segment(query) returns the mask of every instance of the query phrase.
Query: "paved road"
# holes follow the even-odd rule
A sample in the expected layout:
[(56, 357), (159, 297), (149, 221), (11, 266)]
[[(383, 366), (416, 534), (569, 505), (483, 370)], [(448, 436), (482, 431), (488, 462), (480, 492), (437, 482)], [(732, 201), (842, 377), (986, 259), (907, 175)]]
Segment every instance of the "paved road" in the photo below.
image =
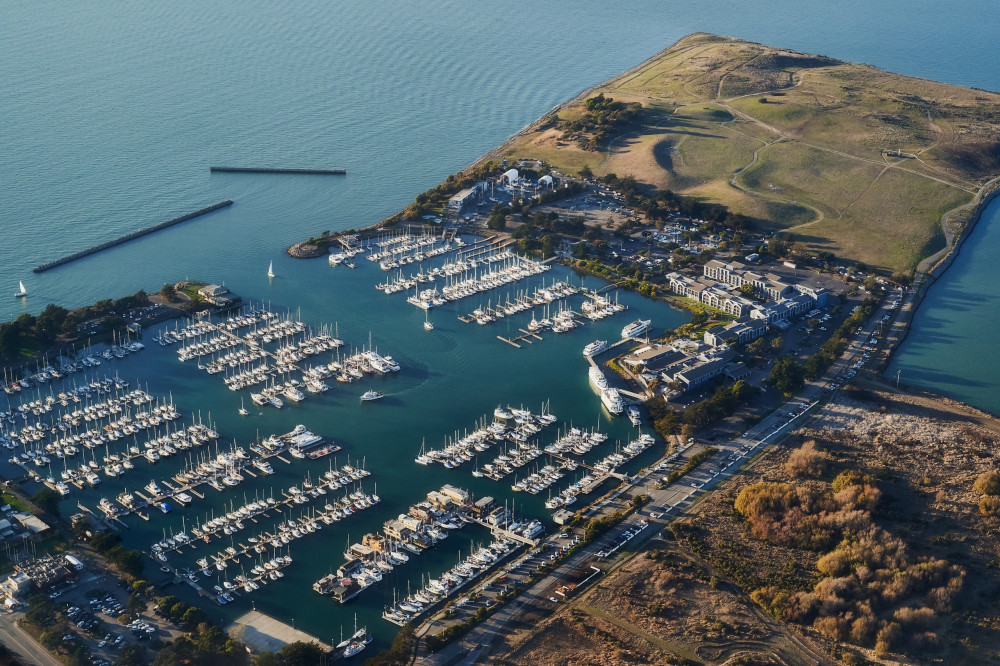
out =
[[(821, 378), (807, 383), (797, 395), (742, 435), (727, 442), (713, 445), (719, 452), (673, 484), (659, 488), (663, 475), (684, 465), (689, 457), (706, 447), (694, 446), (670, 462), (648, 468), (637, 476), (631, 485), (620, 489), (615, 500), (596, 507), (593, 515), (603, 515), (624, 507), (628, 498), (637, 493), (649, 495), (651, 500), (642, 510), (631, 515), (620, 524), (553, 568), (549, 574), (532, 585), (459, 640), (433, 654), (420, 656), (415, 663), (425, 666), (456, 663), (475, 664), (488, 649), (489, 645), (526, 606), (553, 607), (548, 598), (550, 590), (582, 566), (599, 564), (603, 570), (621, 547), (635, 549), (655, 534), (674, 517), (682, 513), (702, 495), (711, 491), (720, 483), (741, 470), (744, 458), (752, 457), (759, 448), (775, 441), (790, 430), (802, 425), (824, 393), (840, 385), (836, 378), (846, 375), (863, 357), (870, 340), (884, 318), (892, 313), (892, 302), (901, 300), (898, 292), (889, 296), (856, 334), (851, 337), (844, 353)], [(556, 547), (562, 545), (554, 535), (545, 541)]]
[(0, 641), (12, 651), (25, 664), (44, 666), (61, 666), (60, 662), (56, 661), (45, 649), (13, 623), (22, 615), (5, 613), (0, 615)]

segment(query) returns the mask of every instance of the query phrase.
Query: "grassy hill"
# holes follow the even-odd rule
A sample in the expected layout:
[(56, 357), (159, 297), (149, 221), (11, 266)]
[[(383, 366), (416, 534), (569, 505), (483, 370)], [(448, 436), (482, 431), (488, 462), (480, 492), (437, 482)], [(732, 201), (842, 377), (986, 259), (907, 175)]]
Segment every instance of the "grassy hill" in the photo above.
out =
[[(636, 68), (598, 86), (552, 112), (489, 157), (538, 158), (570, 173), (588, 166), (595, 175), (630, 175), (643, 183), (721, 204), (757, 219), (759, 228), (785, 231), (797, 241), (890, 271), (906, 271), (947, 245), (940, 219), (945, 212), (968, 203), (986, 182), (1000, 174), (1000, 95), (886, 72), (874, 68), (704, 33), (687, 37)], [(577, 129), (589, 117), (583, 101), (600, 93), (624, 104), (639, 102), (643, 107), (638, 117), (598, 143), (581, 140)]]

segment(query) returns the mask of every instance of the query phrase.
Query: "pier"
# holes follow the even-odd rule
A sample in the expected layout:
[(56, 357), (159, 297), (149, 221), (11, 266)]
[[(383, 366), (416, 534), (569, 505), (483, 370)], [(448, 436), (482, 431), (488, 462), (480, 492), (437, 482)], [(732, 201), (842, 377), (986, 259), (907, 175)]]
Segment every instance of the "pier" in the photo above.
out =
[(346, 175), (346, 169), (341, 168), (327, 169), (301, 168), (282, 168), (248, 167), (210, 166), (210, 172), (235, 173), (287, 174), (306, 175)]
[(110, 248), (144, 236), (165, 228), (202, 216), (233, 204), (232, 199), (223, 201), (187, 214), (141, 229), (89, 248), (63, 257), (51, 262), (41, 264), (32, 269), (34, 273), (41, 273), (76, 260), (89, 256)]

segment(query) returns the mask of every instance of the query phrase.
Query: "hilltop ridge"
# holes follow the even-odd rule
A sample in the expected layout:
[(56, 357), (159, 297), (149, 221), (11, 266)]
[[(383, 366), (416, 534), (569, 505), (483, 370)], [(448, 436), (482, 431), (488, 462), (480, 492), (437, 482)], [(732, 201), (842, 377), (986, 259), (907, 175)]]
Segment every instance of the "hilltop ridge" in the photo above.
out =
[[(592, 88), (560, 106), (484, 158), (537, 158), (569, 173), (630, 175), (646, 185), (700, 198), (754, 218), (759, 228), (781, 231), (819, 252), (825, 251), (888, 271), (909, 272), (922, 260), (946, 248), (969, 219), (957, 214), (941, 220), (948, 212), (968, 204), (1000, 171), (1000, 94), (886, 72), (875, 67), (704, 33), (689, 35), (637, 67)], [(599, 137), (586, 133), (586, 99), (599, 95), (644, 106), (637, 120), (616, 135)]]

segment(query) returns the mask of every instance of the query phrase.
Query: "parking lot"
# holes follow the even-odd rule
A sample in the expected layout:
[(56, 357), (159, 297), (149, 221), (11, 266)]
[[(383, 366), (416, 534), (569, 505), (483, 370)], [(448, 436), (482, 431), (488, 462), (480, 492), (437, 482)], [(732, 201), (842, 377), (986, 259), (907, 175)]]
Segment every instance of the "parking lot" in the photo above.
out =
[(91, 663), (97, 666), (108, 666), (114, 662), (121, 647), (127, 642), (149, 641), (154, 638), (169, 640), (181, 635), (181, 631), (143, 609), (131, 615), (128, 610), (129, 591), (117, 581), (101, 576), (90, 576), (78, 583), (64, 586), (48, 595), (55, 600), (73, 630), (62, 637), (65, 642), (81, 641), (87, 645), (92, 655)]

